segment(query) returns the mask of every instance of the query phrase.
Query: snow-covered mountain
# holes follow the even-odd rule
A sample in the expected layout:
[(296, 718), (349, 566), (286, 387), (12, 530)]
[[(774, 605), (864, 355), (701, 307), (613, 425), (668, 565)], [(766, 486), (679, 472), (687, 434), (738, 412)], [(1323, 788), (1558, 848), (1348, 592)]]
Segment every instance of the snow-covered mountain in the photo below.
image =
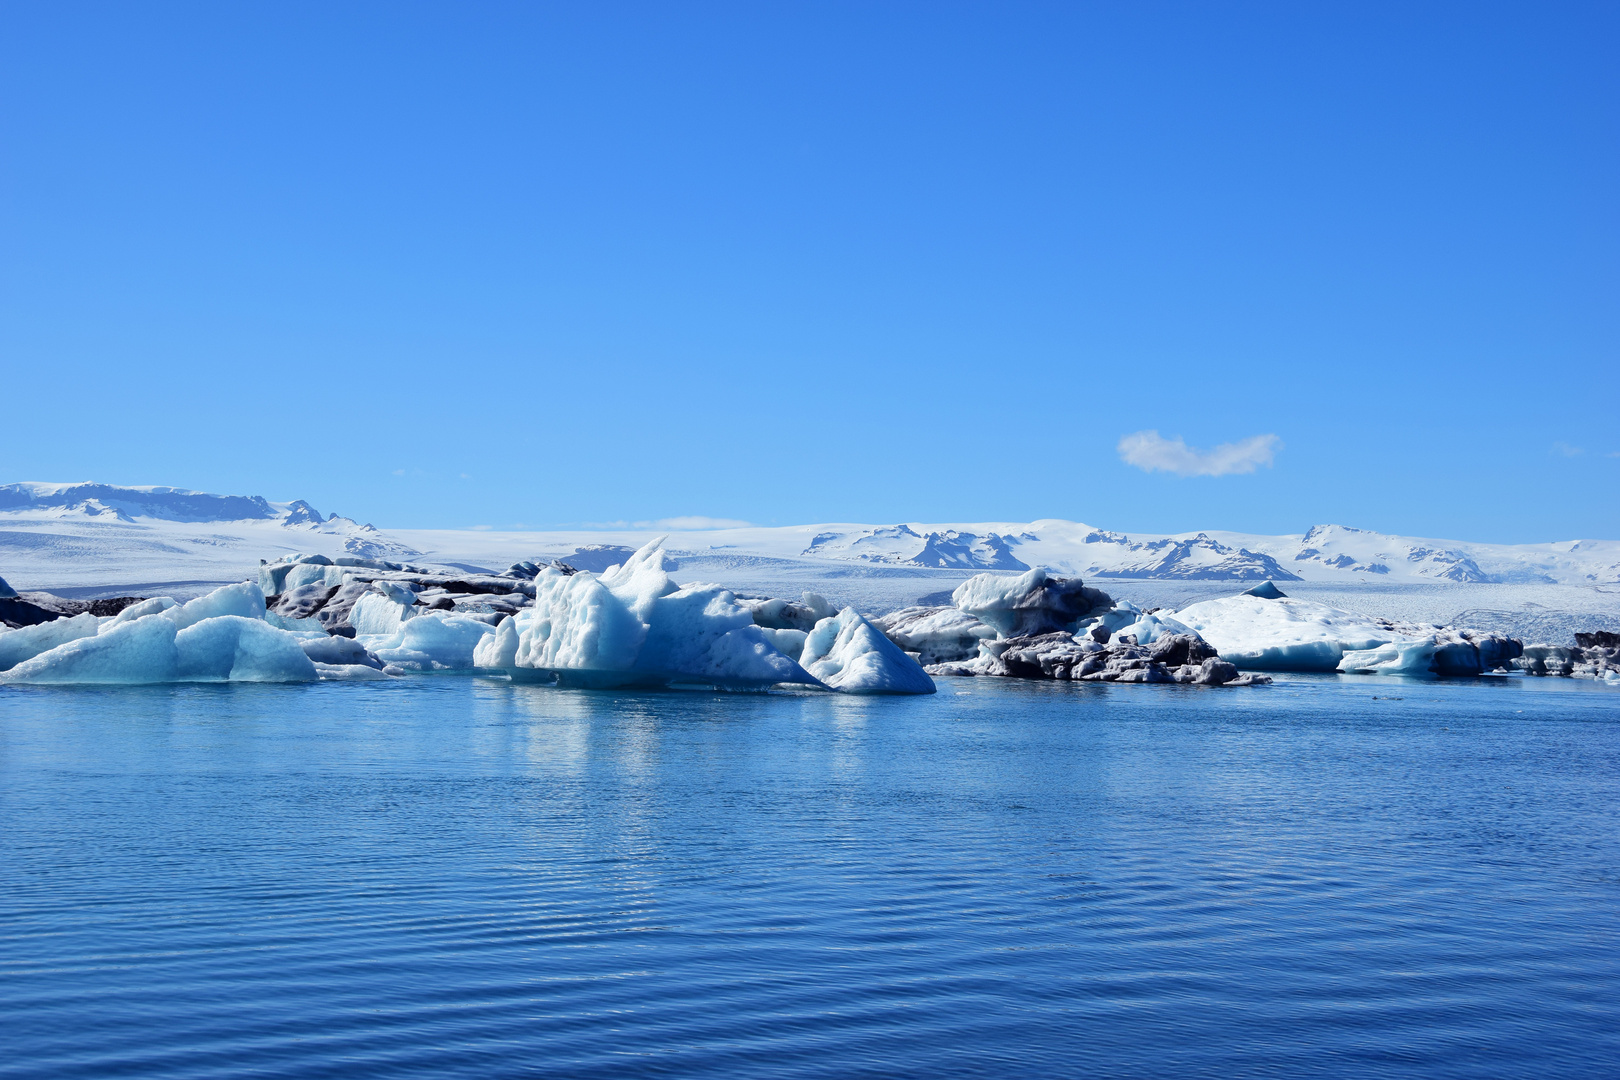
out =
[[(328, 520), (303, 499), (287, 503), (271, 503), (259, 496), (216, 495), (176, 488), (154, 486), (124, 487), (93, 483), (24, 483), (0, 486), (0, 512), (32, 511), (61, 517), (112, 518), (129, 523), (138, 518), (177, 522), (200, 522), (274, 520), (287, 525), (321, 524)], [(333, 514), (331, 521), (344, 520)]]
[(35, 587), (88, 587), (98, 585), (238, 580), (255, 568), (260, 560), (300, 552), (398, 559), (419, 554), (371, 526), (335, 514), (324, 516), (306, 501), (272, 502), (258, 496), (218, 495), (168, 487), (124, 487), (91, 483), (17, 483), (0, 487), (0, 574)]
[[(1295, 535), (1274, 536), (1213, 531), (1167, 535), (1114, 532), (1066, 520), (1048, 519), (1025, 523), (963, 523), (829, 524), (669, 531), (669, 551), (689, 567), (790, 566), (802, 576), (969, 573), (981, 570), (1019, 571), (1036, 566), (1086, 578), (1201, 582), (1277, 580), (1346, 584), (1620, 584), (1620, 541), (1580, 540), (1528, 545), (1498, 545), (1396, 536), (1335, 525), (1319, 525)], [(272, 502), (257, 496), (217, 495), (164, 487), (25, 483), (0, 486), (0, 575), (37, 586), (239, 578), (259, 563), (296, 550), (499, 568), (521, 559), (568, 557), (581, 548), (597, 545), (635, 547), (662, 531), (646, 528), (533, 532), (381, 530), (336, 515), (324, 516), (306, 501)]]

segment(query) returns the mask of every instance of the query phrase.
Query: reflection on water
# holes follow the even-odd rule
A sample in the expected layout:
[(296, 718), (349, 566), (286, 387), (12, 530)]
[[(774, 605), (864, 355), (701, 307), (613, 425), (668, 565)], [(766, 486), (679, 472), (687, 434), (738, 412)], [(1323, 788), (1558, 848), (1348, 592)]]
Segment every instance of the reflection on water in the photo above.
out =
[(1620, 1058), (1620, 798), (1620, 692), (1590, 684), (1520, 679), (1441, 684), (1365, 678), (1298, 678), (1250, 691), (953, 681), (932, 698), (858, 699), (826, 694), (605, 693), (450, 676), (379, 685), (161, 687), (0, 693), (0, 1076), (1069, 1075), (1604, 1076)]

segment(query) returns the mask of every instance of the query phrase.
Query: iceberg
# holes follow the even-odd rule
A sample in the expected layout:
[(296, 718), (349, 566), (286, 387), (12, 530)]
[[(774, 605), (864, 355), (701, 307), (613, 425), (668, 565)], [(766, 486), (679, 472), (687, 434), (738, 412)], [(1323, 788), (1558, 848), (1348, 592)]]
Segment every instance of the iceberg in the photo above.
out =
[(1112, 600), (1100, 590), (1084, 586), (1079, 579), (1049, 577), (1044, 569), (1036, 568), (1016, 576), (982, 573), (965, 581), (952, 592), (952, 603), (960, 610), (974, 616), (1004, 637), (1026, 636), (1073, 629), (1080, 620), (1113, 606)]
[(1177, 636), (1190, 637), (1202, 639), (1198, 633), (1187, 625), (1172, 617), (1155, 613), (1137, 613), (1135, 620), (1119, 628), (1113, 635), (1122, 639), (1133, 638), (1138, 645), (1150, 645), (1162, 639)]
[(348, 613), (348, 622), (358, 636), (389, 636), (398, 633), (404, 624), (416, 616), (413, 605), (400, 602), (379, 591), (370, 591), (359, 597)]
[(305, 655), (316, 664), (318, 670), (324, 665), (330, 667), (365, 666), (380, 671), (384, 665), (382, 661), (362, 644), (350, 638), (322, 635), (318, 637), (303, 638), (300, 643)]
[(852, 608), (846, 607), (836, 616), (821, 620), (809, 634), (799, 661), (808, 672), (825, 685), (842, 692), (856, 694), (930, 694), (937, 691), (933, 681), (920, 665)]
[(976, 655), (981, 642), (996, 637), (995, 630), (973, 615), (954, 607), (910, 606), (872, 620), (873, 624), (905, 652), (917, 654), (920, 663), (927, 665), (966, 660)]
[(164, 596), (129, 606), (115, 616), (97, 618), (89, 613), (0, 636), (0, 657), (28, 655), (0, 671), (0, 681), (37, 684), (213, 682), (305, 682), (317, 678), (316, 665), (305, 653), (301, 636), (266, 623), (263, 593), (255, 582), (226, 586), (181, 605)]
[(654, 687), (688, 683), (739, 688), (761, 688), (784, 683), (817, 684), (803, 667), (777, 649), (731, 592), (713, 584), (678, 586), (664, 569), (670, 564), (659, 538), (600, 575), (582, 571), (570, 574), (556, 567), (547, 567), (535, 577), (535, 603), (501, 623), (495, 634), (474, 648), (474, 661), (481, 667), (502, 668), (518, 677), (551, 676), (564, 685), (591, 687)]
[(72, 641), (97, 635), (102, 621), (88, 612), (69, 618), (62, 618), (0, 633), (0, 671), (6, 671), (40, 654)]
[(254, 620), (262, 620), (266, 610), (265, 595), (255, 582), (244, 582), (222, 587), (186, 603), (166, 609), (163, 614), (181, 630), (204, 620), (224, 616), (237, 616)]
[(835, 614), (826, 600), (816, 593), (805, 591), (798, 603), (779, 598), (763, 599), (739, 599), (738, 603), (750, 613), (756, 625), (770, 629), (789, 629), (807, 632), (814, 628), (816, 623)]
[(369, 639), (365, 645), (381, 662), (406, 670), (425, 671), (467, 670), (475, 667), (475, 651), (494, 630), (488, 624), (469, 618), (430, 612), (407, 620), (393, 637), (384, 641)]
[[(177, 681), (196, 682), (300, 682), (314, 680), (316, 669), (296, 636), (270, 626), (262, 620), (234, 615), (222, 615), (201, 620), (177, 632), (174, 639), (177, 661)], [(161, 615), (146, 618), (163, 619)]]
[(179, 605), (170, 597), (156, 597), (129, 605), (112, 617), (112, 624), (116, 625), (149, 615), (164, 612)]
[(1193, 604), (1175, 613), (1173, 618), (1205, 637), (1225, 659), (1244, 669), (1255, 670), (1470, 676), (1505, 667), (1522, 653), (1522, 644), (1515, 639), (1478, 631), (1376, 619), (1309, 601), (1285, 597), (1270, 599), (1251, 593)]
[(1436, 641), (1432, 638), (1393, 641), (1370, 650), (1347, 651), (1337, 666), (1338, 671), (1348, 673), (1424, 676), (1433, 674), (1436, 649)]
[(1374, 650), (1398, 637), (1392, 625), (1314, 602), (1290, 598), (1268, 599), (1257, 595), (1244, 594), (1194, 604), (1173, 613), (1172, 618), (1209, 642), (1222, 658), (1245, 670), (1315, 672), (1335, 672), (1347, 652)]
[(104, 633), (71, 641), (39, 654), (0, 675), (7, 682), (49, 684), (102, 683), (134, 684), (178, 682), (179, 657), (176, 643), (177, 629), (175, 623), (160, 613), (110, 627)]

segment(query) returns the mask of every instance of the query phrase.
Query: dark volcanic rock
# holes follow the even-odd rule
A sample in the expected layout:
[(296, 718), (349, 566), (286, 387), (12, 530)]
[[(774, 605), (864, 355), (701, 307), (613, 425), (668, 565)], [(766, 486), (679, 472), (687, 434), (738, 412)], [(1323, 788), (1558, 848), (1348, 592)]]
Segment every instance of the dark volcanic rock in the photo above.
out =
[(1129, 635), (1105, 645), (1089, 638), (1078, 639), (1063, 631), (983, 642), (979, 658), (970, 662), (930, 665), (926, 669), (930, 675), (988, 675), (1020, 678), (1134, 683), (1180, 683), (1198, 685), (1257, 685), (1271, 682), (1269, 676), (1240, 674), (1234, 664), (1220, 659), (1208, 643), (1192, 635), (1172, 635), (1143, 647)]
[(22, 599), (0, 599), (0, 622), (13, 629), (36, 625), (63, 617), (63, 613), (51, 610)]
[(310, 617), (320, 612), (340, 590), (340, 586), (327, 586), (313, 582), (274, 597), (267, 597), (267, 608), (282, 617), (302, 619)]
[(104, 617), (117, 615), (129, 606), (144, 601), (146, 597), (128, 596), (108, 598), (96, 600), (90, 603), (89, 613), (98, 617)]

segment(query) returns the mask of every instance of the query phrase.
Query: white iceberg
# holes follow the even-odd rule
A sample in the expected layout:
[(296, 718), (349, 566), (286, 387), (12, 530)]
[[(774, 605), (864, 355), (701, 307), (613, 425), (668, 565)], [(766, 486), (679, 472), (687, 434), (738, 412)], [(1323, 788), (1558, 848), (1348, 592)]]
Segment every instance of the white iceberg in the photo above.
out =
[[(1195, 638), (1201, 637), (1195, 629), (1173, 617), (1157, 613), (1131, 612), (1136, 616), (1134, 620), (1118, 628), (1112, 635), (1119, 638), (1134, 637), (1138, 644), (1146, 646), (1168, 637), (1179, 635), (1189, 635)], [(1116, 619), (1124, 612), (1110, 612)], [(1108, 620), (1100, 620), (1106, 627)]]
[(980, 642), (997, 637), (995, 630), (975, 616), (954, 607), (913, 606), (903, 608), (872, 620), (873, 624), (905, 652), (916, 654), (924, 665), (966, 660), (978, 654)]
[(1433, 637), (1388, 642), (1374, 649), (1347, 651), (1337, 666), (1339, 672), (1394, 675), (1425, 676), (1433, 674), (1436, 652), (1436, 642)]
[(114, 624), (128, 622), (148, 615), (166, 611), (179, 605), (171, 598), (166, 596), (153, 598), (138, 602), (126, 607), (111, 619)]
[[(270, 626), (261, 620), (233, 614), (204, 619), (178, 632), (175, 637), (178, 681), (235, 682), (304, 682), (316, 678), (315, 668), (296, 636)], [(147, 618), (163, 619), (161, 615)]]
[(1112, 606), (1111, 598), (1099, 590), (1084, 586), (1079, 579), (1049, 577), (1044, 569), (1037, 568), (1015, 576), (986, 573), (969, 578), (954, 590), (951, 601), (960, 610), (976, 617), (1003, 637), (1028, 636), (1073, 628), (1080, 620)]
[(141, 684), (178, 681), (179, 658), (176, 644), (177, 626), (159, 613), (107, 628), (100, 634), (71, 641), (39, 654), (0, 675), (7, 682), (53, 684), (96, 683)]
[[(86, 615), (46, 623), (30, 636), (33, 644), (77, 634), (33, 654), (0, 673), (0, 681), (48, 684), (230, 681), (281, 682), (310, 681), (317, 677), (315, 665), (305, 654), (300, 636), (266, 624), (263, 594), (256, 583), (246, 582), (216, 590), (181, 606), (164, 597), (133, 605), (115, 617), (100, 619)], [(0, 636), (0, 645), (19, 632)], [(13, 650), (23, 651), (21, 639)]]
[(399, 601), (380, 591), (370, 591), (361, 596), (349, 611), (348, 620), (358, 636), (388, 636), (397, 634), (404, 625), (417, 615), (414, 606)]
[(806, 641), (799, 661), (812, 676), (833, 689), (852, 694), (929, 694), (937, 691), (933, 681), (917, 662), (853, 609), (846, 606), (838, 615), (818, 622)]
[(1320, 672), (1334, 672), (1347, 652), (1373, 650), (1399, 637), (1391, 625), (1315, 602), (1289, 598), (1271, 599), (1244, 594), (1194, 604), (1173, 613), (1171, 618), (1196, 632), (1217, 650), (1220, 657), (1245, 670)]
[(518, 676), (536, 674), (554, 677), (565, 685), (596, 687), (658, 686), (687, 683), (733, 687), (764, 687), (781, 683), (816, 683), (800, 665), (777, 649), (731, 592), (716, 585), (678, 586), (664, 569), (667, 562), (660, 539), (649, 543), (621, 564), (598, 576), (585, 572), (567, 574), (552, 566), (535, 577), (534, 605), (519, 612), (476, 648), (474, 658), (480, 667), (502, 668)]
[(238, 584), (224, 586), (184, 604), (169, 608), (162, 613), (181, 630), (207, 619), (225, 616), (235, 616), (262, 621), (266, 610), (265, 595), (255, 582), (243, 582)]
[(17, 629), (0, 632), (0, 671), (6, 671), (40, 654), (72, 641), (97, 635), (102, 621), (88, 612), (69, 618), (61, 618)]
[(485, 639), (492, 636), (493, 628), (486, 623), (468, 618), (431, 612), (409, 619), (390, 639), (367, 639), (365, 644), (382, 662), (407, 670), (424, 671), (465, 670), (475, 667), (475, 652)]

